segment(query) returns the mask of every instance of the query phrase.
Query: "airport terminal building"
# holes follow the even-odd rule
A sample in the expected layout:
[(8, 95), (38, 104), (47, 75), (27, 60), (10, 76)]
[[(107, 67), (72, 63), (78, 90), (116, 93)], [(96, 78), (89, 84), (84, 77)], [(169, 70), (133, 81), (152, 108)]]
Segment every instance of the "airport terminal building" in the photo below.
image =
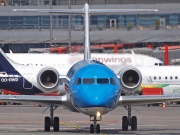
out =
[[(145, 44), (149, 42), (154, 42), (154, 44), (164, 44), (164, 42), (169, 42), (172, 44), (179, 44), (180, 40), (180, 35), (179, 31), (180, 27), (180, 1), (176, 0), (153, 0), (151, 1), (145, 0), (89, 0), (88, 1), (90, 8), (101, 9), (159, 9), (159, 12), (144, 12), (123, 14), (101, 15), (94, 15), (90, 16), (91, 42), (93, 44), (101, 43), (126, 42), (135, 43), (141, 47)], [(1, 4), (0, 13), (0, 45), (8, 50), (9, 49), (13, 50), (16, 52), (27, 52), (29, 48), (33, 48), (50, 47), (50, 31), (49, 33), (50, 25), (50, 16), (48, 13), (22, 12), (13, 12), (12, 9), (25, 9), (29, 8), (32, 9), (50, 9), (49, 0), (0, 0)], [(52, 14), (53, 38), (53, 44), (59, 45), (63, 45), (68, 44), (68, 23), (69, 17), (66, 15)], [(83, 44), (83, 16), (77, 15), (72, 15), (71, 19), (72, 35), (71, 41), (73, 45), (79, 44)], [(52, 9), (68, 9), (69, 0), (52, 0)], [(71, 8), (76, 9), (82, 9), (83, 5), (86, 1), (84, 0), (71, 0)]]

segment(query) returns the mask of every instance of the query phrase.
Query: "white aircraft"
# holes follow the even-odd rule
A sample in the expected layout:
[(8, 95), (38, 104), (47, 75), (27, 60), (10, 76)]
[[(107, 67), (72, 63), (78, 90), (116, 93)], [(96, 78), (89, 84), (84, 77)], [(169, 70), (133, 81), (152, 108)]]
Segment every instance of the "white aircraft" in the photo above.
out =
[[(43, 53), (38, 54), (26, 53), (6, 53), (7, 56), (12, 60), (20, 64), (31, 66), (54, 66), (60, 68), (64, 68), (64, 66), (69, 67), (70, 67), (80, 60), (83, 60), (83, 54), (76, 53), (68, 54), (50, 54), (46, 53), (42, 54)], [(109, 67), (113, 70), (116, 68), (126, 66), (164, 66), (163, 62), (153, 57), (139, 54), (134, 54), (132, 51), (132, 54), (114, 54), (96, 53), (92, 53), (91, 55), (92, 59), (101, 62)]]
[[(127, 106), (128, 110), (128, 116), (122, 116), (122, 130), (127, 131), (129, 126), (131, 126), (131, 130), (137, 130), (137, 120), (136, 116), (131, 116), (131, 105), (135, 104), (163, 102), (166, 101), (173, 101), (180, 100), (180, 96), (174, 96), (170, 95), (162, 96), (120, 96), (122, 91), (133, 92), (137, 90), (140, 86), (142, 81), (142, 77), (141, 73), (137, 68), (133, 67), (125, 67), (120, 70), (118, 75), (113, 72), (110, 68), (98, 61), (92, 60), (90, 55), (89, 34), (89, 15), (95, 13), (109, 13), (128, 12), (132, 12), (136, 10), (118, 10), (98, 9), (100, 10), (89, 9), (87, 2), (82, 10), (75, 9), (67, 10), (61, 9), (57, 10), (27, 10), (29, 11), (34, 11), (56, 13), (56, 12), (61, 13), (71, 14), (75, 13), (84, 15), (84, 27), (85, 25), (84, 34), (85, 47), (84, 54), (84, 59), (74, 64), (68, 71), (66, 76), (61, 76), (57, 70), (53, 67), (40, 67), (36, 66), (32, 67), (30, 66), (20, 65), (14, 62), (9, 62), (7, 56), (0, 50), (0, 62), (1, 60), (0, 69), (0, 88), (13, 90), (16, 89), (28, 89), (31, 91), (51, 91), (59, 89), (60, 81), (61, 78), (65, 78), (65, 82), (66, 94), (63, 96), (45, 96), (23, 95), (1, 95), (0, 100), (11, 101), (39, 103), (43, 104), (42, 103), (50, 105), (50, 117), (45, 117), (45, 131), (50, 131), (50, 127), (53, 126), (54, 131), (59, 131), (59, 117), (53, 117), (54, 110), (55, 105), (59, 106), (63, 106), (70, 110), (70, 111), (83, 113), (89, 116), (93, 122), (90, 126), (90, 132), (94, 134), (94, 130), (98, 133), (100, 133), (100, 126), (97, 121), (101, 120), (103, 115), (113, 110), (120, 105)], [(151, 10), (140, 10), (140, 9), (136, 11), (153, 11)], [(26, 9), (19, 11), (27, 11)], [(155, 73), (156, 71), (152, 72)]]

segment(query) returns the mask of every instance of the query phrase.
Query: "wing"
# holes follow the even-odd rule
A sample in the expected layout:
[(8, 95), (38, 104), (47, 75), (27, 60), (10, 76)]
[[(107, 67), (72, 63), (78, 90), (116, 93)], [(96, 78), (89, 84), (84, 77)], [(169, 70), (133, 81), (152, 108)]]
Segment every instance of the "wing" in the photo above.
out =
[(7, 101), (11, 101), (26, 102), (35, 103), (54, 104), (63, 105), (63, 103), (67, 101), (67, 100), (66, 96), (42, 96), (26, 95), (0, 95), (0, 100)]
[(120, 96), (119, 100), (118, 105), (133, 105), (140, 104), (155, 103), (160, 103), (170, 101), (180, 101), (180, 95), (175, 96), (167, 95), (149, 95), (147, 96)]
[(80, 112), (71, 104), (70, 100), (67, 99), (67, 95), (61, 96), (43, 96), (27, 95), (0, 95), (0, 100), (5, 101), (15, 102), (26, 103), (34, 103), (32, 104), (36, 103), (48, 105), (54, 104), (59, 106), (63, 106), (69, 110), (75, 112)]

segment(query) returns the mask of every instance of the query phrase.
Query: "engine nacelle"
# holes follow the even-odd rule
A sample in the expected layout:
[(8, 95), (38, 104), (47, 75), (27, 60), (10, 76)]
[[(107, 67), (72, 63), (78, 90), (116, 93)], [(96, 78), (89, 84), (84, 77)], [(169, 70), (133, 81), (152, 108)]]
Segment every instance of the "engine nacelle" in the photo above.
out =
[(42, 87), (44, 92), (49, 92), (58, 90), (56, 88), (58, 87), (59, 81), (59, 74), (57, 70), (51, 67), (47, 67), (45, 68), (44, 68), (41, 70), (40, 71), (38, 74), (37, 79), (38, 84)]
[(120, 81), (122, 90), (126, 92), (134, 92), (138, 90), (140, 86), (142, 81), (142, 77), (141, 73), (137, 68), (133, 67), (126, 67), (122, 69), (118, 74), (120, 77)]

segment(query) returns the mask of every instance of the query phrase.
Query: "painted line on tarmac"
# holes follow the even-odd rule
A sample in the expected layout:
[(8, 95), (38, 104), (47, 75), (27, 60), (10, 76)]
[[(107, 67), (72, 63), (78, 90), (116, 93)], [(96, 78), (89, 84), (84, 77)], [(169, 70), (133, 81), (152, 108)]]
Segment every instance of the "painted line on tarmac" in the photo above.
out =
[[(78, 126), (64, 122), (60, 122), (60, 126), (61, 125), (69, 127), (80, 130), (82, 130), (82, 128)], [(107, 135), (109, 134), (101, 133), (101, 135)]]
[(60, 124), (65, 126), (70, 127), (77, 129), (81, 130), (79, 129), (83, 129), (78, 126), (64, 122), (60, 122)]

